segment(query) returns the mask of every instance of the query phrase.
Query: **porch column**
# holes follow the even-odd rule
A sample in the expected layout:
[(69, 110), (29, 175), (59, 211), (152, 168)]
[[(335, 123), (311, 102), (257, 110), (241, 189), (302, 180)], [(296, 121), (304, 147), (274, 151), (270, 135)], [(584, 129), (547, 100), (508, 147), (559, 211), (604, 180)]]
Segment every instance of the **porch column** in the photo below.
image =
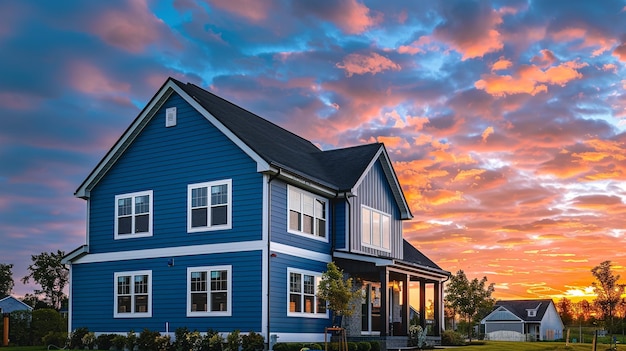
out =
[(410, 323), (410, 314), (409, 291), (409, 285), (410, 279), (409, 275), (405, 275), (403, 279), (402, 302), (403, 300), (402, 311), (402, 326), (401, 335), (408, 335), (408, 327)]
[(384, 336), (388, 335), (389, 329), (389, 322), (388, 303), (389, 305), (388, 296), (388, 283), (389, 275), (386, 267), (382, 267), (379, 272), (381, 285), (380, 292), (381, 296), (380, 313), (381, 322), (380, 325), (381, 326), (380, 335)]
[(441, 283), (438, 281), (433, 284), (434, 294), (434, 329), (433, 331), (435, 336), (441, 336), (441, 326), (443, 325), (441, 319)]
[(420, 315), (420, 325), (422, 328), (426, 328), (426, 283), (424, 280), (420, 280), (420, 299), (419, 303)]

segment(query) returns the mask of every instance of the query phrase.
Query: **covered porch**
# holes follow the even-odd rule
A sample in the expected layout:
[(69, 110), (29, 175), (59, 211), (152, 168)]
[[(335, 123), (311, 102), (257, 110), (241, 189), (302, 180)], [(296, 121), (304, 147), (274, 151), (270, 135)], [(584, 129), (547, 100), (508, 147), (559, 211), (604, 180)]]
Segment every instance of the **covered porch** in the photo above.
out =
[(404, 260), (369, 256), (339, 252), (335, 254), (335, 263), (355, 280), (357, 287), (361, 289), (361, 301), (355, 302), (354, 315), (344, 319), (343, 325), (350, 339), (375, 339), (391, 342), (391, 347), (407, 346), (410, 324), (420, 325), (427, 330), (432, 343), (438, 343), (444, 325), (443, 298), (444, 283), (449, 277), (449, 272), (443, 270), (427, 258), (407, 242), (404, 249)]

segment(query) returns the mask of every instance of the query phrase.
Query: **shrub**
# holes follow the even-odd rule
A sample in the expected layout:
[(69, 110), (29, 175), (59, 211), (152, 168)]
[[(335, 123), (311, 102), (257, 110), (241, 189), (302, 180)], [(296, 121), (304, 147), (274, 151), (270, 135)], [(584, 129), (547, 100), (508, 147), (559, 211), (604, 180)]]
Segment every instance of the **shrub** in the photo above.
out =
[(228, 334), (226, 338), (225, 351), (238, 351), (241, 344), (241, 339), (240, 332), (239, 330), (235, 330)]
[(188, 328), (184, 327), (180, 327), (175, 330), (175, 340), (173, 344), (173, 347), (175, 351), (188, 351), (191, 349), (191, 345), (189, 344), (187, 339), (189, 332)]
[(357, 343), (355, 342), (347, 342), (348, 351), (357, 351), (358, 349)]
[(287, 343), (282, 342), (278, 342), (273, 345), (273, 351), (289, 351), (289, 347), (288, 347)]
[(309, 344), (304, 347), (306, 347), (310, 349), (311, 350), (322, 350), (322, 346), (321, 345), (316, 343), (311, 343), (313, 344)]
[(137, 340), (137, 346), (140, 351), (152, 351), (156, 350), (156, 338), (160, 336), (160, 333), (155, 331), (150, 331), (149, 329), (145, 328), (140, 334)]
[(206, 341), (207, 349), (209, 351), (222, 351), (223, 349), (223, 345), (224, 341), (221, 335), (217, 332), (215, 332), (211, 330), (210, 329), (207, 333)]
[(170, 336), (168, 335), (160, 335), (155, 338), (155, 350), (158, 351), (172, 351), (173, 349), (171, 342)]
[(70, 349), (84, 349), (83, 338), (90, 331), (85, 327), (81, 327), (76, 329), (71, 333), (70, 340), (70, 346), (69, 344)]
[(31, 325), (32, 316), (32, 312), (27, 310), (21, 311), (15, 311), (10, 313), (9, 320), (10, 325), (9, 332), (9, 338), (11, 342), (17, 345), (23, 346), (27, 346), (32, 345), (32, 341), (33, 341)]
[(46, 345), (53, 345), (59, 347), (64, 347), (66, 343), (68, 340), (68, 333), (59, 331), (57, 332), (53, 332), (51, 331), (42, 337), (43, 344)]
[(357, 343), (357, 347), (358, 351), (370, 351), (372, 347), (372, 345), (368, 342), (362, 341)]
[(247, 351), (264, 350), (264, 337), (260, 334), (253, 331), (250, 331), (247, 335), (243, 335), (241, 338), (242, 351)]
[(122, 351), (123, 351), (126, 344), (126, 336), (122, 335), (115, 335), (112, 341), (113, 347), (114, 345), (115, 350)]
[(451, 330), (444, 330), (441, 336), (441, 341), (442, 345), (447, 346), (461, 346), (465, 345), (464, 337), (459, 333)]
[(58, 311), (54, 310), (55, 309), (44, 308), (32, 311), (32, 319), (31, 326), (33, 341), (34, 344), (41, 345), (43, 342), (42, 338), (50, 332), (58, 332), (65, 331), (65, 327), (63, 324), (63, 319)]
[(381, 347), (380, 342), (376, 341), (370, 341), (371, 347), (370, 351), (381, 351)]
[(90, 333), (85, 334), (82, 339), (83, 344), (87, 349), (92, 350), (94, 349), (96, 341), (96, 337), (94, 333), (92, 332), (88, 332)]
[(114, 334), (100, 334), (96, 339), (96, 343), (99, 350), (110, 350), (113, 345), (113, 339), (114, 339), (116, 335)]
[(137, 343), (137, 337), (134, 331), (132, 330), (131, 330), (127, 333), (126, 337), (126, 341), (125, 346), (129, 351), (133, 351), (134, 350)]

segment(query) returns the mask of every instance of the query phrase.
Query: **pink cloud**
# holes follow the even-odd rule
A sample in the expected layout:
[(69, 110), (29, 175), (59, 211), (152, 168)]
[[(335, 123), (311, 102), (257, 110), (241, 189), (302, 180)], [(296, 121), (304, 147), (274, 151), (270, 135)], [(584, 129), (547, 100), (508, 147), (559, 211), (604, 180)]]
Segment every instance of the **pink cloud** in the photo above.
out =
[(108, 44), (123, 49), (132, 53), (139, 53), (145, 50), (147, 46), (158, 42), (168, 35), (165, 24), (151, 12), (147, 5), (146, 0), (128, 1), (128, 7), (124, 8), (117, 8), (111, 7), (106, 9), (94, 19), (91, 25), (91, 31), (102, 38)]
[(553, 64), (557, 61), (557, 59), (553, 53), (550, 50), (546, 49), (542, 49), (539, 56), (534, 56), (531, 60), (532, 63), (536, 63), (540, 66), (545, 67), (549, 66)]
[(564, 42), (574, 42), (579, 43), (575, 46), (578, 48), (596, 48), (592, 52), (593, 57), (598, 56), (605, 52), (610, 50), (617, 42), (614, 38), (607, 37), (602, 33), (601, 33), (596, 30), (578, 27), (568, 27), (552, 33), (553, 40)]
[(260, 22), (267, 19), (268, 14), (272, 9), (273, 5), (272, 1), (241, 0), (211, 0), (210, 3), (218, 8), (254, 22)]
[(344, 30), (347, 34), (358, 34), (379, 23), (382, 19), (382, 17), (372, 15), (369, 8), (363, 4), (355, 0), (340, 1), (339, 6), (332, 17), (336, 25)]
[(353, 74), (362, 75), (367, 73), (374, 74), (372, 75), (388, 70), (400, 70), (402, 67), (391, 60), (376, 53), (372, 53), (368, 55), (358, 54), (351, 54), (345, 57), (341, 63), (337, 63), (336, 67), (343, 69), (348, 77), (352, 76)]
[[(462, 60), (474, 58), (483, 57), (485, 54), (497, 52), (503, 49), (504, 45), (502, 36), (497, 28), (503, 22), (501, 17), (509, 12), (505, 11), (500, 11), (492, 9), (486, 5), (478, 4), (478, 9), (474, 10), (476, 16), (467, 16), (457, 8), (444, 24), (437, 27), (434, 33), (435, 37), (445, 42), (458, 52), (462, 54)], [(464, 4), (466, 7), (471, 5)]]
[(86, 62), (76, 62), (69, 68), (70, 76), (70, 84), (77, 90), (83, 93), (93, 95), (118, 96), (121, 94), (130, 92), (130, 83), (112, 81), (107, 75), (94, 65)]
[(432, 41), (430, 37), (426, 36), (422, 36), (417, 40), (408, 45), (403, 45), (398, 48), (397, 52), (401, 54), (405, 54), (414, 55), (420, 53), (425, 52), (425, 47), (429, 45)]

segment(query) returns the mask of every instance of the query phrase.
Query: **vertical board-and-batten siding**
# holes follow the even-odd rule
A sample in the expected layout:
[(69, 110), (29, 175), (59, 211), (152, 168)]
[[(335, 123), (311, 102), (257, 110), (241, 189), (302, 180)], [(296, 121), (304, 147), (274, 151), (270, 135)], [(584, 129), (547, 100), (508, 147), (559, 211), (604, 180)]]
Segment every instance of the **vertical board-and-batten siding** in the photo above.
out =
[[(95, 253), (178, 246), (209, 244), (262, 239), (261, 223), (263, 178), (256, 170), (256, 163), (177, 94), (172, 94), (165, 103), (114, 165), (91, 192), (89, 220), (89, 243), (91, 253)], [(232, 230), (225, 230), (187, 233), (187, 185), (191, 184), (232, 178)], [(115, 195), (147, 190), (153, 190), (153, 235), (149, 237), (114, 240)], [(177, 107), (177, 126), (165, 128), (165, 109), (169, 107)]]
[[(402, 259), (403, 250), (402, 223), (400, 219), (400, 212), (387, 179), (383, 170), (379, 158), (374, 164), (365, 176), (355, 192), (357, 196), (350, 199), (352, 213), (351, 220), (352, 234), (351, 247), (353, 251), (359, 252), (375, 256), (382, 256)], [(361, 206), (363, 205), (391, 215), (391, 228), (390, 235), (391, 239), (390, 252), (385, 251), (362, 245), (361, 215)]]

